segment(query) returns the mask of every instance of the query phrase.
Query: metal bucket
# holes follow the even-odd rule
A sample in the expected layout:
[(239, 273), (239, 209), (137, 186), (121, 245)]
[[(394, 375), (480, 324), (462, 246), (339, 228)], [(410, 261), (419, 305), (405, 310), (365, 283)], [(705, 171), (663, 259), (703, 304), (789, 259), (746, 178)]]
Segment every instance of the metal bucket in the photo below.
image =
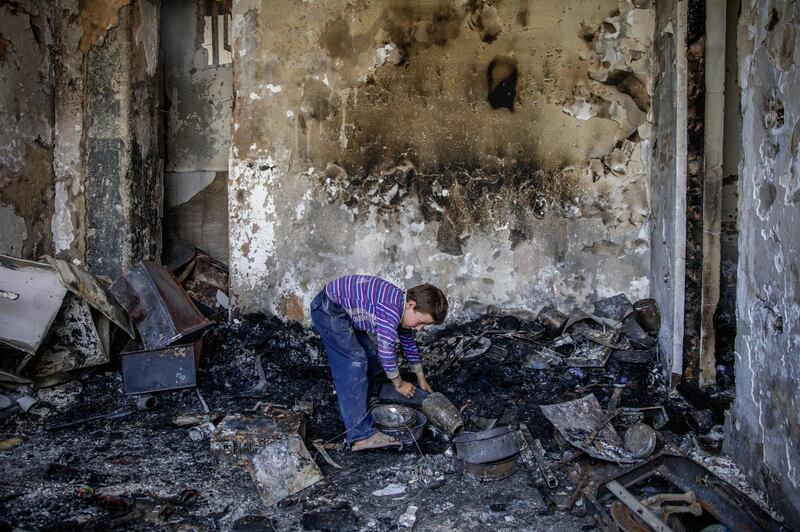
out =
[(424, 399), (421, 409), (431, 423), (450, 436), (458, 433), (463, 429), (463, 420), (461, 414), (452, 402), (439, 392), (434, 392)]
[(463, 434), (453, 439), (458, 457), (466, 462), (473, 464), (482, 464), (504, 460), (521, 452), (515, 431), (512, 427), (506, 426), (484, 431)]
[(660, 328), (661, 319), (659, 311), (655, 300), (651, 298), (647, 298), (638, 301), (633, 305), (636, 310), (636, 318), (641, 327), (649, 334), (657, 334)]
[(558, 334), (563, 328), (567, 321), (567, 316), (561, 312), (556, 308), (552, 306), (545, 306), (540, 312), (537, 317), (537, 321), (552, 334)]
[(463, 473), (472, 478), (484, 481), (501, 480), (511, 476), (517, 471), (517, 455), (501, 461), (485, 464), (473, 464), (464, 461), (458, 458), (454, 458), (454, 465), (456, 470)]

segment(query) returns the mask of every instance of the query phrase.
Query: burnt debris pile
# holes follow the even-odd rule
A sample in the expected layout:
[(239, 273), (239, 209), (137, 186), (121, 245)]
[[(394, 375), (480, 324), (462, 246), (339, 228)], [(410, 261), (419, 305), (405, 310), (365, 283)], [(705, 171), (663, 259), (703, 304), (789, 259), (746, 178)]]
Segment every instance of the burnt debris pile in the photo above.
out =
[[(377, 424), (403, 441), (402, 449), (353, 453), (346, 447), (330, 374), (318, 336), (303, 325), (257, 315), (222, 321), (227, 304), (227, 271), (203, 252), (191, 251), (168, 266), (142, 262), (112, 284), (57, 260), (46, 264), (5, 261), (2, 266), (19, 278), (18, 290), (0, 300), (6, 307), (34, 292), (52, 294), (45, 306), (19, 306), (31, 327), (17, 330), (5, 323), (0, 402), (0, 459), (5, 480), (0, 486), (0, 527), (79, 529), (334, 530), (445, 529), (647, 529), (699, 530), (714, 523), (748, 522), (753, 530), (778, 526), (753, 500), (698, 462), (713, 468), (722, 438), (716, 412), (697, 409), (667, 385), (657, 354), (658, 311), (650, 299), (631, 304), (622, 294), (566, 313), (549, 306), (536, 315), (492, 310), (474, 319), (428, 332), (419, 341), (433, 395), (419, 391), (410, 401), (397, 396), (388, 380), (374, 390), (371, 406)], [(73, 331), (89, 332), (97, 338), (93, 345)]]

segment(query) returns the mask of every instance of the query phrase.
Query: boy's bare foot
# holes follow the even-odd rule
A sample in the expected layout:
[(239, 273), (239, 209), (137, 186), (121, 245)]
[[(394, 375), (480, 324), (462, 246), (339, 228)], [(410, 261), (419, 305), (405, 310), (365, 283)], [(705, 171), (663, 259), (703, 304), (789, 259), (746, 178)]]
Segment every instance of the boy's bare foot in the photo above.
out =
[(351, 451), (358, 451), (402, 446), (402, 444), (393, 437), (379, 431), (369, 437), (355, 442), (351, 446)]

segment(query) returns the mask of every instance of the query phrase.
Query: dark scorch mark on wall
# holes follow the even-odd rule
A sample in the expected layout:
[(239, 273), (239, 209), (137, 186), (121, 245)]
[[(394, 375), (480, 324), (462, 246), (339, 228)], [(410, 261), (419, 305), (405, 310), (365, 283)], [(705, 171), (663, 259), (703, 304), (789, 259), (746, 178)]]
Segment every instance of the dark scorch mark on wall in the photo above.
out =
[(506, 108), (513, 111), (516, 95), (516, 88), (518, 76), (517, 60), (507, 56), (497, 56), (488, 65), (487, 71), (488, 89), (489, 87), (488, 99), (489, 103), (493, 109)]

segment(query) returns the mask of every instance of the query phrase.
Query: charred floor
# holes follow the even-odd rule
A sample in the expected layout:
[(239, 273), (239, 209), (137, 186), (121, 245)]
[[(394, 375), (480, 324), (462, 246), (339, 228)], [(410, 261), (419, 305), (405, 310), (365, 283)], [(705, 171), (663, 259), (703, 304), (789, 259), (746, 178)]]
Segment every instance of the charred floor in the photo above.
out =
[[(800, 8), (794, 0), (164, 0), (0, 0), (0, 281), (0, 529), (351, 530), (674, 530), (794, 530), (800, 528), (800, 265), (800, 89)], [(403, 325), (408, 289), (431, 284), (448, 300), (447, 316), (416, 335), (430, 393), (398, 348), (403, 380), (420, 385), (412, 399), (400, 397), (381, 371), (370, 384), (368, 416), (403, 448), (354, 452), (346, 442), (340, 407), (353, 399), (338, 377), (356, 366), (332, 364), (314, 320), (314, 301), (327, 284), (346, 275), (364, 275), (389, 283)], [(347, 330), (364, 315), (358, 305), (340, 313)], [(383, 345), (384, 374), (394, 375), (391, 348)], [(378, 328), (373, 315), (359, 327)]]
[[(754, 493), (733, 464), (718, 457), (722, 441), (722, 408), (698, 408), (670, 389), (654, 354), (654, 339), (644, 332), (624, 295), (595, 304), (593, 314), (578, 312), (569, 317), (549, 308), (538, 315), (497, 312), (429, 333), (421, 343), (432, 386), (458, 406), (466, 434), (505, 427), (515, 431), (525, 426), (527, 440), (541, 449), (543, 469), (513, 449), (514, 469), (498, 474), (463, 470), (451, 435), (433, 423), (399, 449), (352, 453), (343, 442), (344, 430), (322, 344), (314, 330), (258, 314), (215, 325), (204, 337), (196, 387), (155, 393), (126, 395), (125, 373), (115, 364), (78, 372), (69, 382), (38, 391), (38, 401), (28, 410), (2, 420), (4, 486), (1, 494), (4, 527), (34, 530), (166, 529), (183, 530), (302, 530), (478, 529), (595, 530), (612, 525), (631, 526), (615, 517), (608, 522), (590, 505), (604, 481), (655, 456), (691, 456), (727, 480), (718, 480), (743, 497), (738, 488)], [(323, 478), (267, 507), (250, 469), (221, 462), (212, 450), (213, 432), (198, 435), (197, 429), (211, 422), (213, 431), (226, 416), (269, 416), (297, 410), (306, 418), (305, 443)], [(604, 410), (622, 408), (603, 430), (627, 431), (645, 422), (654, 444), (638, 450), (640, 458), (605, 454), (599, 442), (609, 436), (598, 431), (590, 447), (604, 459), (583, 452), (571, 432), (558, 430), (540, 407), (593, 397)], [(719, 521), (711, 512), (726, 511), (711, 504), (695, 515), (684, 508), (671, 515), (670, 526), (696, 531)], [(754, 521), (767, 528), (779, 526), (764, 508), (751, 501)], [(627, 333), (599, 336), (617, 318), (623, 319)], [(656, 483), (640, 487), (639, 497), (661, 493), (664, 487)], [(580, 441), (597, 428), (588, 423), (578, 437)], [(599, 347), (603, 354), (598, 362), (587, 355)], [(375, 400), (388, 402), (375, 388)]]

